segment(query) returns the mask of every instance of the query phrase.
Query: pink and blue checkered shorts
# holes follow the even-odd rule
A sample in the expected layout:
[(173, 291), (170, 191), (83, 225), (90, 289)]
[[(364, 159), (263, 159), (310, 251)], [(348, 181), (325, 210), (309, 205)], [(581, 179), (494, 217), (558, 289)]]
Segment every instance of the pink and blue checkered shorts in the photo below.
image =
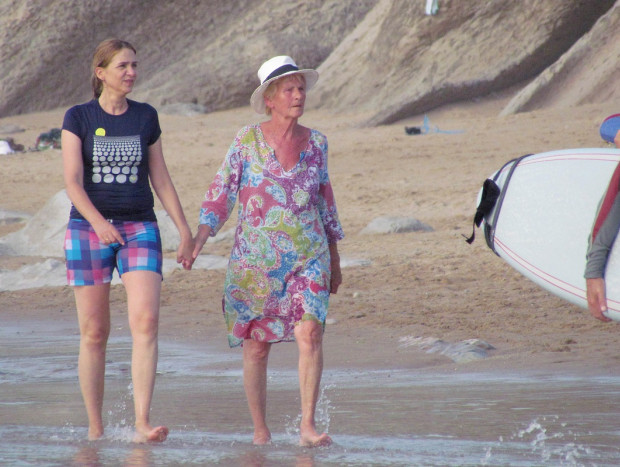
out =
[(88, 221), (70, 218), (66, 233), (64, 244), (68, 284), (72, 286), (97, 285), (112, 282), (113, 270), (117, 267), (119, 276), (127, 272), (140, 270), (152, 271), (162, 275), (162, 249), (160, 233), (157, 222), (113, 221), (114, 225), (123, 237), (125, 244), (113, 243), (109, 245), (102, 243)]

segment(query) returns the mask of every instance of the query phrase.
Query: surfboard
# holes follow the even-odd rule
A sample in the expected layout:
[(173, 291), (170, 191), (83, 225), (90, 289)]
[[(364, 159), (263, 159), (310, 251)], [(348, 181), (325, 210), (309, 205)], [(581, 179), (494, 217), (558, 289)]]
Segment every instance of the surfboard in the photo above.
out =
[[(591, 149), (585, 148), (553, 151), (525, 156), (510, 161), (489, 177), (478, 195), (478, 207), (476, 225), (482, 224), (487, 245), (511, 267), (546, 290), (574, 304), (587, 309), (586, 288), (584, 274), (589, 238), (601, 199), (606, 191), (613, 172), (620, 161), (620, 149)], [(605, 276), (608, 302), (608, 317), (620, 322), (620, 242), (616, 242), (610, 254)], [(467, 242), (473, 241), (473, 235)]]
[(615, 114), (606, 118), (602, 123), (600, 129), (600, 135), (605, 141), (613, 143), (616, 135), (620, 129), (620, 114)]

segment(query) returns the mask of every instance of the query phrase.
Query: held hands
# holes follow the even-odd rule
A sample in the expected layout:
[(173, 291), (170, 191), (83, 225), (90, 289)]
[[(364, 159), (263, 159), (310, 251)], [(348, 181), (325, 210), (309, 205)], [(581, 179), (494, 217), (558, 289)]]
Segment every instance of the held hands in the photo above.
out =
[(604, 322), (608, 322), (612, 320), (602, 313), (607, 310), (605, 283), (604, 278), (593, 278), (591, 279), (586, 279), (587, 298), (589, 310), (593, 317)]
[(179, 246), (177, 250), (177, 263), (181, 264), (185, 270), (191, 270), (193, 264), (195, 259), (192, 255), (194, 248), (194, 242), (191, 236), (185, 238), (181, 238)]

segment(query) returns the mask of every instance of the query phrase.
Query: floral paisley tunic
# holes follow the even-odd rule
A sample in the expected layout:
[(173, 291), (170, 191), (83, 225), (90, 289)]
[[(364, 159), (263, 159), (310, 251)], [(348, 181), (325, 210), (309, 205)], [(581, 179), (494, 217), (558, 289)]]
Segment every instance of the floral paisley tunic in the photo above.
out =
[(227, 323), (229, 346), (240, 346), (248, 338), (264, 342), (294, 341), (294, 325), (303, 320), (312, 319), (324, 325), (328, 308), (330, 281), (330, 255), (328, 245), (345, 237), (337, 213), (334, 197), (327, 170), (327, 138), (314, 129), (297, 165), (289, 171), (284, 170), (276, 159), (274, 151), (266, 142), (259, 124), (243, 127), (237, 135), (205, 196), (200, 213), (200, 223), (209, 225), (214, 236), (229, 217), (238, 198), (238, 221), (226, 277), (223, 304), (223, 312)]

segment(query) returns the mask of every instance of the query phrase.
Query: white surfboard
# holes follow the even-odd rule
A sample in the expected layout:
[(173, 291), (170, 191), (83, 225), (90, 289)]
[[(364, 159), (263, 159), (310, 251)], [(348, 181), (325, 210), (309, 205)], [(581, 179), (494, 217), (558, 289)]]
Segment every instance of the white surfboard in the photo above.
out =
[[(516, 270), (550, 292), (576, 305), (587, 308), (584, 274), (589, 237), (598, 208), (613, 172), (620, 160), (620, 149), (574, 149), (554, 151), (527, 156), (508, 163), (490, 177), (500, 189), (499, 197), (491, 211), (484, 215), (484, 229), (485, 237), (490, 248)], [(620, 242), (616, 242), (612, 251), (607, 265), (606, 278), (609, 317), (620, 322)], [(479, 203), (482, 195), (482, 189), (479, 195)]]

